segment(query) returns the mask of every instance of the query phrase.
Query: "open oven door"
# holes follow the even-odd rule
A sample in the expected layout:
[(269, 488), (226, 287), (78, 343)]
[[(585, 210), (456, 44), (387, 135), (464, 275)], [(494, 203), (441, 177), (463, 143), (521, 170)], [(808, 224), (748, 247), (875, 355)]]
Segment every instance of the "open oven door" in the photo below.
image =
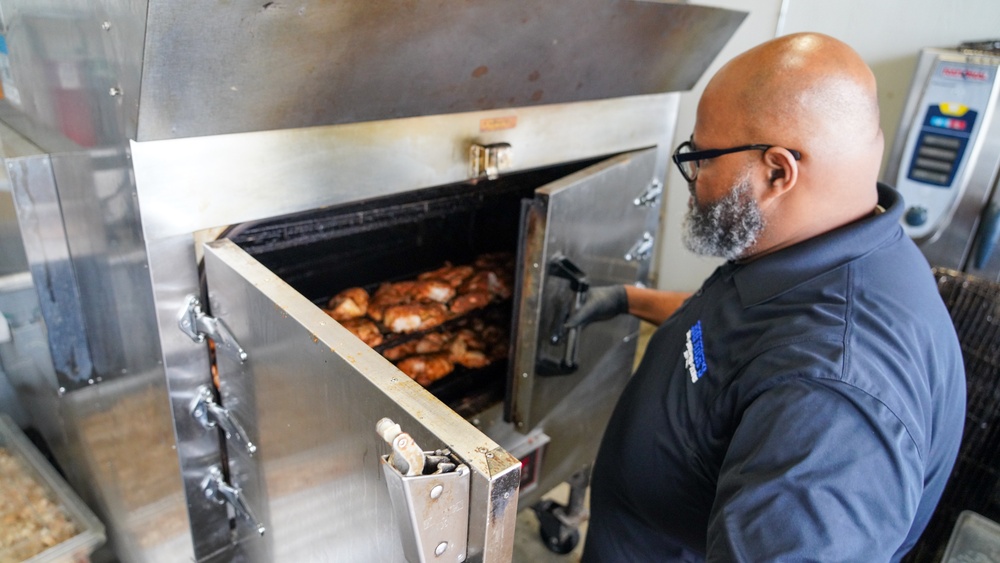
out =
[(658, 216), (661, 184), (655, 177), (657, 151), (652, 148), (618, 155), (536, 189), (533, 199), (523, 202), (519, 264), (521, 268), (515, 314), (515, 350), (508, 391), (506, 418), (521, 432), (529, 432), (551, 417), (550, 424), (562, 424), (563, 412), (587, 412), (592, 428), (584, 431), (601, 432), (615, 402), (632, 370), (639, 321), (627, 315), (569, 330), (562, 327), (567, 317), (586, 300), (589, 287), (641, 283), (648, 275)]
[[(213, 331), (219, 390), (205, 389), (204, 398), (192, 404), (192, 413), (221, 428), (229, 463), (205, 478), (205, 494), (231, 506), (236, 546), (251, 561), (509, 561), (512, 555), (520, 463), (485, 436), (231, 241), (221, 240), (205, 245), (205, 270), (212, 318), (194, 314), (180, 323), (206, 325)], [(428, 464), (423, 472), (414, 470), (416, 457)], [(399, 425), (383, 422), (377, 435), (376, 426), (384, 417)]]

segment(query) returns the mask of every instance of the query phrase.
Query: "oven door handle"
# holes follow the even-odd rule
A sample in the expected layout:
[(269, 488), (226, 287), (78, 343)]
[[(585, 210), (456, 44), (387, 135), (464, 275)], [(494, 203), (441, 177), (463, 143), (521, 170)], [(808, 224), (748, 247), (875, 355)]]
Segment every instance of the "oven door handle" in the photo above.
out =
[[(536, 372), (540, 375), (568, 375), (576, 372), (578, 368), (578, 351), (579, 335), (582, 325), (566, 329), (561, 328), (559, 333), (553, 335), (553, 341), (561, 341), (565, 343), (562, 358), (558, 361), (547, 358), (540, 358), (536, 365)], [(570, 290), (574, 292), (572, 306), (566, 317), (570, 316), (584, 304), (590, 285), (587, 275), (567, 257), (557, 252), (549, 262), (547, 274), (558, 277), (569, 281)], [(562, 327), (564, 322), (560, 322), (558, 326)]]

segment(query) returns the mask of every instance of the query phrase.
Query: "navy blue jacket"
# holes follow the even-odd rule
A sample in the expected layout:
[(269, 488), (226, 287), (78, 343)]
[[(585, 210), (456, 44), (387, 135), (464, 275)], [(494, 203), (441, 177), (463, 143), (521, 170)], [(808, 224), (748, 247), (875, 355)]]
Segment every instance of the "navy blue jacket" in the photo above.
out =
[(641, 363), (620, 400), (605, 433), (593, 473), (590, 522), (583, 561), (762, 561), (782, 559), (825, 561), (897, 561), (913, 546), (932, 514), (953, 465), (961, 439), (965, 412), (965, 379), (960, 349), (950, 317), (939, 296), (929, 265), (898, 224), (904, 207), (898, 192), (879, 185), (879, 202), (887, 211), (744, 264), (727, 263), (716, 270), (697, 293), (653, 334)]

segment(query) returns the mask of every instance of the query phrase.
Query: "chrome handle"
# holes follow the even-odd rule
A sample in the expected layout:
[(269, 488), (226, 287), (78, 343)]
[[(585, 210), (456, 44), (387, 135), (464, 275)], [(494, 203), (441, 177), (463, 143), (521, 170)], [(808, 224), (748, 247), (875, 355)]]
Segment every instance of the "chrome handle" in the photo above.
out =
[(209, 470), (209, 474), (201, 481), (201, 487), (206, 498), (220, 504), (230, 503), (237, 515), (254, 525), (258, 533), (263, 536), (265, 532), (265, 528), (250, 507), (239, 489), (228, 484), (224, 481), (221, 469), (217, 466), (212, 466)]
[(644, 261), (650, 258), (654, 242), (654, 237), (648, 232), (644, 232), (642, 236), (629, 250), (624, 256), (625, 261)]
[(654, 179), (641, 195), (633, 201), (634, 205), (638, 207), (654, 207), (659, 201), (662, 194), (663, 186), (660, 181)]
[(208, 386), (203, 385), (198, 388), (198, 395), (192, 403), (191, 414), (204, 428), (209, 429), (219, 426), (223, 431), (226, 438), (241, 445), (251, 456), (256, 452), (257, 448), (249, 438), (242, 426), (231, 414), (228, 410), (215, 402), (213, 393)]

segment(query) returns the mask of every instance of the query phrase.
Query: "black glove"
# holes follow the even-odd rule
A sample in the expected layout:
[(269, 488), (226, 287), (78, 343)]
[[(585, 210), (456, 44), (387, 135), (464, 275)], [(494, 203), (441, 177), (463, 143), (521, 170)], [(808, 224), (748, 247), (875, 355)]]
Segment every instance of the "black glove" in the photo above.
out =
[(592, 287), (588, 290), (584, 304), (570, 316), (564, 324), (565, 328), (572, 328), (585, 325), (597, 321), (610, 319), (619, 315), (628, 313), (629, 308), (626, 291), (623, 285)]

